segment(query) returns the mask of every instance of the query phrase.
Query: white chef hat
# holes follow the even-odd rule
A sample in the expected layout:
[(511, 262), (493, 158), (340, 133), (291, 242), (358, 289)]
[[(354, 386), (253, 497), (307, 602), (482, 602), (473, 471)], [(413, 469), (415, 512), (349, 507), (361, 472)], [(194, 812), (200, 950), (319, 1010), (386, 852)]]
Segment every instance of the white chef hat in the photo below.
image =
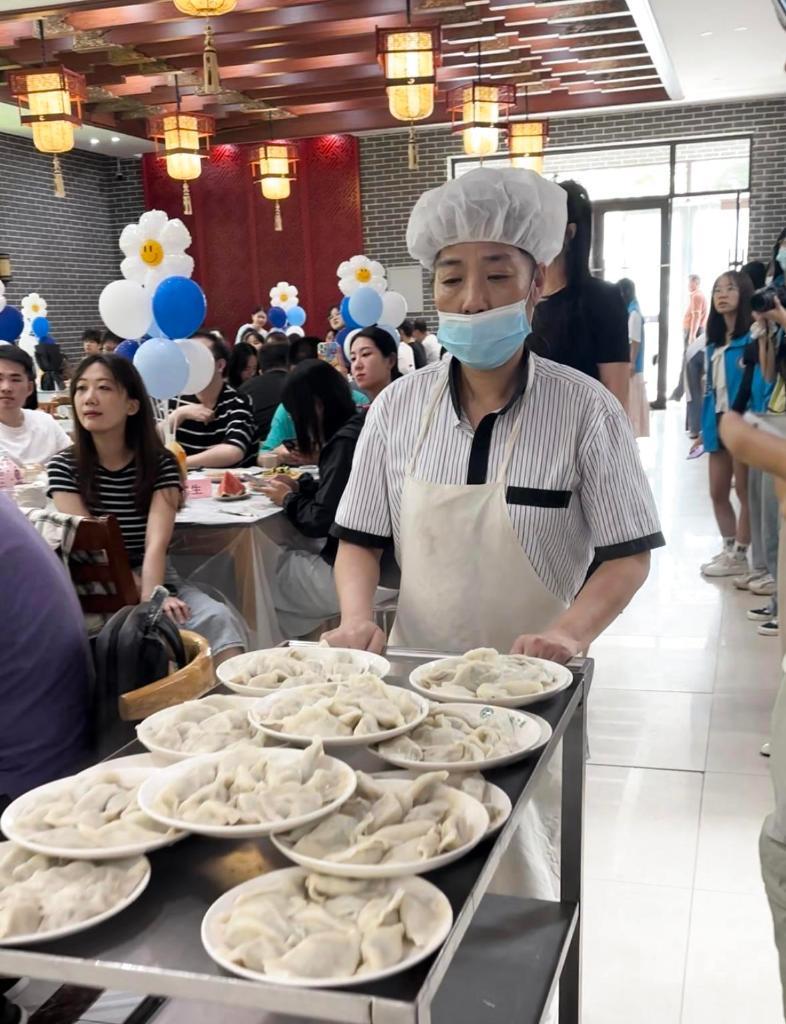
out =
[(410, 255), (427, 269), (432, 270), (438, 254), (444, 247), (457, 243), (486, 241), (509, 244), (527, 252), (539, 263), (550, 264), (562, 249), (567, 222), (567, 195), (561, 187), (530, 170), (511, 168), (481, 168), (469, 172), (421, 195), (411, 213), (407, 233), (407, 244)]

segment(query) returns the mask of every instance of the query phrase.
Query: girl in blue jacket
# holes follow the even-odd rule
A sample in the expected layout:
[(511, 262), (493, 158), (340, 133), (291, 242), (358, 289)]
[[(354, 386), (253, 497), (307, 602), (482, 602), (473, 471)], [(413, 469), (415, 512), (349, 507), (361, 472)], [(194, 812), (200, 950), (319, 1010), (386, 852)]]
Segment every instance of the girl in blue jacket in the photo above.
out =
[[(747, 466), (732, 457), (722, 444), (718, 431), (718, 420), (723, 413), (732, 409), (744, 375), (743, 359), (752, 321), (750, 302), (753, 287), (748, 275), (730, 271), (721, 275), (713, 285), (712, 304), (706, 327), (705, 375), (706, 387), (702, 411), (702, 439), (705, 451), (709, 452), (709, 483), (711, 500), (723, 543), (722, 550), (709, 562), (702, 565), (701, 570), (706, 577), (741, 576), (749, 572), (747, 551), (750, 540), (750, 526), (747, 487)], [(733, 479), (740, 506), (738, 517), (730, 498)]]

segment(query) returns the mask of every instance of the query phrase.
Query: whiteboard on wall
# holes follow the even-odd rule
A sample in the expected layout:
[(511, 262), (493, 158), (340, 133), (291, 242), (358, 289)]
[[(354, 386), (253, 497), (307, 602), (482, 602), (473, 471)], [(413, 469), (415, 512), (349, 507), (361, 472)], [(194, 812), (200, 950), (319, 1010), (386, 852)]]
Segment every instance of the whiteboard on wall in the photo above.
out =
[(389, 290), (400, 293), (406, 300), (409, 313), (419, 313), (423, 311), (423, 277), (420, 265), (407, 265), (403, 266), (387, 267), (387, 275)]

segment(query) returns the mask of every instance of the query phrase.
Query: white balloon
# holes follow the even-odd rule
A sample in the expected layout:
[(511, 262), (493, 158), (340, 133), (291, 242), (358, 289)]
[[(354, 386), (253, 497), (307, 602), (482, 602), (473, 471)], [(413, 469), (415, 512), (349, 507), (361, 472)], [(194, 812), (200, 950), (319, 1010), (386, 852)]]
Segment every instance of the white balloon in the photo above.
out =
[(305, 331), (300, 326), (294, 325), (290, 325), (286, 330), (287, 336), (290, 336), (294, 334), (300, 337), (305, 337)]
[(382, 312), (379, 318), (379, 322), (391, 325), (397, 327), (403, 322), (407, 314), (407, 301), (400, 293), (389, 291), (382, 295)]
[(108, 329), (122, 338), (139, 339), (145, 334), (153, 318), (152, 311), (152, 294), (144, 289), (139, 282), (124, 279), (112, 282), (104, 288), (99, 298), (99, 311), (104, 324)]
[(347, 364), (351, 363), (351, 356), (350, 351), (352, 342), (357, 335), (364, 329), (362, 328), (357, 328), (350, 331), (347, 335), (344, 342), (344, 352)]
[(191, 339), (184, 339), (174, 342), (179, 346), (185, 357), (189, 368), (189, 377), (183, 389), (184, 394), (197, 394), (206, 388), (213, 378), (215, 370), (215, 360), (211, 351), (204, 343)]

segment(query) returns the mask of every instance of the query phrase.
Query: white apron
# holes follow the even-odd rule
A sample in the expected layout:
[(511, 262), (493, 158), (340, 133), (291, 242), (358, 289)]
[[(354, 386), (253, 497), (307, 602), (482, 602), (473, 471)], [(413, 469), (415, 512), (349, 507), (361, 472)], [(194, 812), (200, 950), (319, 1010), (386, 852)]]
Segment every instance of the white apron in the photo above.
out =
[[(522, 399), (522, 409), (512, 431), (495, 481), (478, 485), (444, 485), (416, 479), (413, 474), (436, 410), (449, 382), (447, 370), (434, 388), (405, 477), (402, 498), (399, 547), (401, 581), (395, 625), (390, 640), (392, 646), (459, 654), (476, 647), (491, 646), (508, 653), (519, 634), (540, 632), (548, 628), (567, 606), (541, 582), (523, 549), (511, 523), (506, 500), (506, 476), (513, 449), (518, 440), (532, 376)], [(553, 768), (537, 791), (495, 877), (494, 890), (542, 898), (558, 898), (560, 794), (561, 790), (560, 759), (555, 753), (551, 763)]]

